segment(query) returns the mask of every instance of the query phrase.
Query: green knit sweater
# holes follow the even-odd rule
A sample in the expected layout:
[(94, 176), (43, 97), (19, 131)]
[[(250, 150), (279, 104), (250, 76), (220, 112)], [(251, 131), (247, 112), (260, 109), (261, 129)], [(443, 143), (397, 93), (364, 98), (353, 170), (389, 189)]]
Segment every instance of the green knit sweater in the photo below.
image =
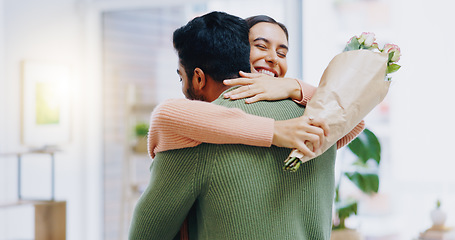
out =
[[(285, 239), (320, 240), (330, 240), (332, 204), (334, 193), (334, 165), (336, 150), (334, 146), (317, 158), (303, 164), (296, 173), (282, 171), (283, 162), (290, 153), (290, 149), (274, 147), (267, 148), (233, 144), (229, 145), (203, 144), (196, 147), (180, 149), (162, 152), (157, 154), (151, 166), (151, 176), (149, 185), (137, 203), (131, 225), (129, 239), (150, 239), (163, 240), (176, 238), (180, 227), (186, 216), (189, 216), (190, 239), (205, 239), (209, 240), (220, 239), (261, 239), (280, 240)], [(304, 108), (289, 100), (275, 101), (263, 101), (252, 104), (245, 104), (243, 100), (231, 101), (220, 97), (212, 103), (226, 106), (239, 108), (249, 113), (281, 120), (297, 117), (303, 114)]]

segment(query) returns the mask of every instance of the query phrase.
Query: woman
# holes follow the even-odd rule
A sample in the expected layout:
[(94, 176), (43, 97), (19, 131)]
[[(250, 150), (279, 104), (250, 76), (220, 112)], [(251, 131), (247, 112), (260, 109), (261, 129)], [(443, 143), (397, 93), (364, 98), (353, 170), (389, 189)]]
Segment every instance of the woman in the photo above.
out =
[[(237, 109), (231, 109), (205, 102), (182, 99), (171, 100), (172, 104), (166, 104), (165, 108), (156, 109), (153, 114), (149, 134), (149, 152), (152, 157), (158, 152), (175, 149), (195, 146), (203, 142), (221, 144), (237, 143), (258, 146), (266, 146), (275, 145), (281, 147), (296, 148), (306, 155), (314, 156), (313, 152), (320, 146), (324, 138), (328, 133), (328, 127), (323, 120), (303, 117), (282, 121), (274, 121), (270, 119), (247, 114)], [(250, 29), (249, 37), (251, 46), (250, 58), (252, 73), (239, 72), (243, 78), (225, 80), (224, 84), (229, 86), (244, 85), (225, 94), (224, 98), (237, 99), (246, 98), (247, 104), (262, 100), (277, 100), (289, 98), (304, 106), (317, 89), (296, 79), (284, 78), (287, 71), (288, 33), (284, 25), (267, 16), (260, 15), (246, 19)], [(357, 136), (364, 128), (363, 120), (349, 133), (337, 142), (337, 148), (341, 148)], [(305, 141), (311, 142), (315, 149), (310, 149), (306, 146)], [(200, 122), (201, 116), (205, 117), (205, 122)]]

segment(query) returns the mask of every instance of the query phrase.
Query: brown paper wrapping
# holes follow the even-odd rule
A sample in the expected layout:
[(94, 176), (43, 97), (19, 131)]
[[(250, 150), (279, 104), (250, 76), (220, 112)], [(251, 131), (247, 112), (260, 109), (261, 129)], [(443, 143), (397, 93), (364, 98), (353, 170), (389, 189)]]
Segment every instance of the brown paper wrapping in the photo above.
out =
[[(388, 91), (391, 82), (385, 80), (388, 57), (387, 53), (373, 52), (369, 50), (356, 50), (341, 53), (334, 57), (324, 72), (316, 92), (308, 103), (303, 116), (310, 116), (324, 119), (329, 126), (329, 134), (325, 139), (321, 147), (315, 152), (316, 156), (320, 155), (333, 145), (341, 138), (351, 131), (368, 113), (384, 99)], [(289, 157), (297, 157), (303, 162), (307, 162), (313, 158), (305, 156), (297, 150), (293, 150)]]

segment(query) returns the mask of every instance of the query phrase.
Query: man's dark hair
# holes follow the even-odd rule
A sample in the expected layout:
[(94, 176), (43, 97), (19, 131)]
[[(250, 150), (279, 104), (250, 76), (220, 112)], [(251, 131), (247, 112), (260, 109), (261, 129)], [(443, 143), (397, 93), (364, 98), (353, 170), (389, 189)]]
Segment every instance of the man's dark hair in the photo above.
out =
[(287, 40), (289, 40), (288, 31), (285, 25), (268, 16), (264, 15), (259, 15), (255, 16), (249, 17), (245, 19), (247, 23), (249, 28), (251, 28), (255, 25), (261, 22), (272, 23), (278, 25), (284, 32), (286, 36)]
[(250, 47), (248, 33), (249, 35), (249, 29), (244, 19), (222, 12), (212, 12), (193, 19), (185, 25), (174, 31), (173, 38), (173, 43), (179, 57), (180, 62), (185, 69), (188, 79), (192, 79), (195, 67), (201, 68), (205, 74), (209, 75), (216, 81), (221, 82), (225, 79), (229, 79), (239, 77), (239, 71), (250, 72)]

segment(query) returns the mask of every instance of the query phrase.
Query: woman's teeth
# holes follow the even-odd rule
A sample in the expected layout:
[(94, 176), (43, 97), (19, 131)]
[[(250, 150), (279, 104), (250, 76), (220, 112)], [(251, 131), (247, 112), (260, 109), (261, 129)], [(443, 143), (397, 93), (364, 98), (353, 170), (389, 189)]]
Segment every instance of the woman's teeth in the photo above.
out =
[(273, 77), (276, 75), (272, 72), (267, 70), (262, 69), (257, 72), (265, 74), (272, 76)]

